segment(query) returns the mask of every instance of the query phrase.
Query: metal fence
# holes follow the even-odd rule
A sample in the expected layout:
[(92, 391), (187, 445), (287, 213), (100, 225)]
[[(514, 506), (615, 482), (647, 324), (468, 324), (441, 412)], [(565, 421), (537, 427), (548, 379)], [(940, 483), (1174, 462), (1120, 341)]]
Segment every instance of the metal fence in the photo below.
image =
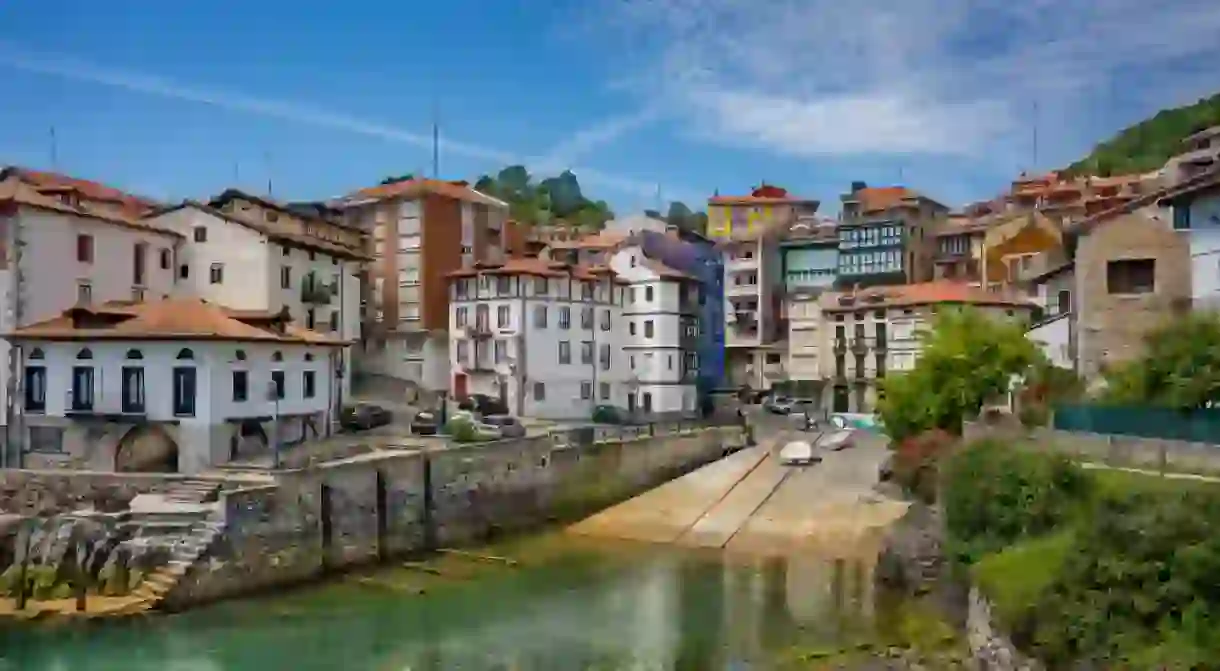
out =
[(574, 445), (588, 445), (601, 442), (614, 442), (643, 438), (692, 434), (705, 429), (718, 426), (741, 426), (740, 421), (717, 421), (702, 419), (686, 419), (657, 422), (617, 425), (600, 424), (553, 430), (549, 433), (557, 444)]
[(1187, 411), (1146, 406), (1123, 406), (1071, 405), (1055, 405), (1052, 425), (1056, 430), (1070, 431), (1216, 444), (1220, 444), (1220, 409), (1204, 409)]

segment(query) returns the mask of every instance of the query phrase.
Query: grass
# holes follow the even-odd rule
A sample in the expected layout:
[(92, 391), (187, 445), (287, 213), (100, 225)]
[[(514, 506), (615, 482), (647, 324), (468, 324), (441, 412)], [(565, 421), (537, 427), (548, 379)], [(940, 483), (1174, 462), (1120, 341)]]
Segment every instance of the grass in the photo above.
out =
[(1000, 552), (985, 557), (972, 567), (972, 576), (975, 583), (991, 602), (1001, 623), (1009, 626), (1016, 621), (1022, 611), (1050, 586), (1073, 547), (1074, 539), (1071, 530), (1017, 543)]

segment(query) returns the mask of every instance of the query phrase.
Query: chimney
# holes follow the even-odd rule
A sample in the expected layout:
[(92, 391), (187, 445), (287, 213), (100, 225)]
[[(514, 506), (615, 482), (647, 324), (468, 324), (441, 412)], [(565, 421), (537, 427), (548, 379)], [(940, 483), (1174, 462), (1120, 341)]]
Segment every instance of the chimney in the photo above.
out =
[(867, 188), (866, 182), (862, 181), (851, 181), (851, 193), (855, 193)]

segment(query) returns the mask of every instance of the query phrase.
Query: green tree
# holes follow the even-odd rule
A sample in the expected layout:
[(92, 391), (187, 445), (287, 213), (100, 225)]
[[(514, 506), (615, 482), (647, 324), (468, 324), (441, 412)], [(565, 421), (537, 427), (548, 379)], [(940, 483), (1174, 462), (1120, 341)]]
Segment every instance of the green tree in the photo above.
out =
[(407, 173), (399, 176), (389, 176), (383, 179), (379, 183), (379, 185), (385, 185), (412, 180), (416, 177), (411, 173)]
[(1220, 93), (1190, 105), (1160, 111), (1155, 116), (1125, 129), (1112, 138), (1097, 145), (1090, 154), (1066, 169), (1067, 174), (1105, 176), (1113, 174), (1127, 174), (1145, 172), (1162, 167), (1168, 159), (1183, 151), (1182, 140), (1204, 128), (1220, 124)]
[(1208, 312), (1193, 312), (1152, 330), (1145, 338), (1145, 354), (1141, 357), (1115, 367), (1106, 372), (1106, 388), (1102, 395), (1102, 400), (1118, 404), (1145, 404), (1189, 410), (1204, 408), (1220, 403), (1220, 315)]
[(1036, 346), (1027, 339), (1020, 324), (990, 317), (972, 308), (944, 307), (940, 312), (931, 330), (923, 334), (923, 347), (915, 368), (909, 372), (892, 374), (883, 381), (883, 398), (878, 401), (878, 414), (890, 438), (897, 443), (929, 430), (940, 429), (959, 435), (964, 420), (976, 415), (988, 399), (1008, 391), (1014, 376), (1022, 375), (1043, 358)]

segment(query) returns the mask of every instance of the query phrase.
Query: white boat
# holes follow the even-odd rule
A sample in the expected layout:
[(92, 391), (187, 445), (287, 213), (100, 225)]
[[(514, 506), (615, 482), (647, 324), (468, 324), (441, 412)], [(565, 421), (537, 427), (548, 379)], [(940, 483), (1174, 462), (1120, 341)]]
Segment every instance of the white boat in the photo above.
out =
[(820, 457), (817, 454), (814, 447), (810, 442), (802, 440), (788, 442), (780, 451), (779, 458), (782, 465), (808, 465), (820, 461)]
[(820, 436), (817, 442), (820, 449), (824, 450), (837, 451), (845, 449), (853, 446), (853, 430), (849, 429), (845, 429), (836, 431)]

